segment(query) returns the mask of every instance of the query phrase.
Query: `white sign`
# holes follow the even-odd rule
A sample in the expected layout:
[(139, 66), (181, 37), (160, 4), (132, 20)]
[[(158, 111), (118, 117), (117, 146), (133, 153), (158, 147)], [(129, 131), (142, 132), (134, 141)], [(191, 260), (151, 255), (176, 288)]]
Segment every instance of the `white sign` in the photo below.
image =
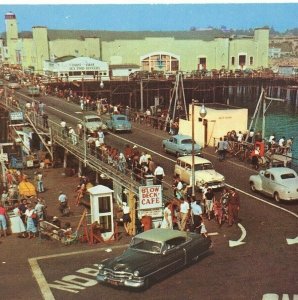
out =
[(6, 153), (1, 153), (0, 156), (0, 161), (8, 161), (8, 154)]
[(140, 219), (144, 216), (150, 216), (152, 218), (156, 218), (160, 217), (159, 218), (163, 216), (163, 212), (162, 208), (154, 208), (156, 209), (144, 210), (138, 210), (138, 218)]
[(23, 112), (19, 111), (17, 112), (10, 112), (10, 120), (12, 121), (19, 120), (23, 120)]
[(151, 186), (143, 186), (139, 187), (139, 209), (147, 209), (158, 208), (162, 207), (162, 189), (161, 185), (153, 185)]

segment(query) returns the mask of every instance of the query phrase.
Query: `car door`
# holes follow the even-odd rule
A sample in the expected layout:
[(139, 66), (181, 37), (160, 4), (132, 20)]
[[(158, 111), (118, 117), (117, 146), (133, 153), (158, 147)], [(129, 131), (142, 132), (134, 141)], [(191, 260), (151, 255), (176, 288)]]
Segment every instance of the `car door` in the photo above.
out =
[(174, 145), (174, 141), (173, 143), (174, 138), (172, 137), (170, 138), (169, 138), (166, 144), (166, 147), (168, 151), (169, 152), (173, 153), (174, 149), (173, 151)]
[(165, 275), (175, 271), (176, 270), (182, 267), (186, 264), (186, 257), (185, 250), (182, 245), (184, 245), (186, 240), (185, 237), (178, 237), (167, 241), (164, 245), (163, 252), (160, 269), (164, 270), (162, 271)]
[(266, 194), (270, 194), (271, 188), (272, 190), (271, 186), (272, 182), (271, 184), (271, 174), (272, 176), (271, 172), (267, 171), (266, 170), (262, 178), (262, 192)]

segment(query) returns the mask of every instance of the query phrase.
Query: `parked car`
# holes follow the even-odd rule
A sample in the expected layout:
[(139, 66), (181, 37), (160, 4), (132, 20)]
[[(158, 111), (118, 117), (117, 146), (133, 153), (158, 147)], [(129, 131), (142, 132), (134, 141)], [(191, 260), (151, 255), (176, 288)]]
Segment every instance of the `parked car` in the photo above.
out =
[(36, 86), (30, 85), (29, 85), (27, 89), (28, 95), (31, 96), (39, 96), (40, 94), (40, 88)]
[(278, 202), (282, 200), (289, 201), (298, 200), (298, 180), (297, 173), (292, 169), (285, 167), (277, 167), (275, 168), (268, 168), (270, 169), (260, 171), (258, 175), (251, 175), (249, 179), (250, 187), (252, 191), (257, 192), (257, 191), (263, 193), (272, 197)]
[[(194, 164), (195, 182), (195, 186), (201, 189), (205, 184), (214, 189), (220, 188), (224, 187), (225, 183), (225, 177), (221, 174), (215, 171), (214, 167), (210, 161), (202, 157), (194, 156)], [(181, 181), (188, 184), (192, 184), (192, 156), (186, 156), (182, 157), (179, 157), (176, 162), (174, 172), (175, 175), (180, 177)]]
[(131, 132), (132, 128), (131, 122), (129, 121), (127, 116), (126, 115), (118, 114), (112, 114), (111, 116), (110, 114), (110, 118), (106, 123), (106, 124), (109, 130), (112, 130), (113, 132), (122, 131), (127, 131)]
[(184, 232), (176, 230), (158, 228), (149, 230), (135, 236), (132, 240), (127, 250), (121, 255), (117, 257), (107, 259), (101, 262), (98, 267), (99, 271), (97, 276), (97, 280), (102, 283), (106, 283), (115, 286), (124, 286), (134, 288), (147, 288), (155, 281), (188, 265), (197, 261), (199, 257), (207, 253), (211, 245), (211, 241), (209, 237), (204, 237), (198, 234), (189, 232)]
[(100, 128), (105, 132), (107, 131), (107, 127), (106, 124), (103, 123), (102, 119), (98, 116), (94, 114), (95, 115), (86, 115), (84, 116), (84, 120), (82, 123), (86, 128), (87, 133), (93, 133), (99, 130)]
[(8, 88), (13, 89), (20, 89), (21, 87), (21, 85), (19, 83), (15, 82), (9, 82), (7, 85)]
[[(169, 138), (162, 141), (162, 146), (164, 150), (166, 153), (168, 152), (176, 155), (177, 157), (192, 154), (192, 138), (191, 136), (178, 134), (179, 135), (174, 135)], [(201, 154), (201, 149), (202, 149), (198, 144), (194, 142), (194, 154), (200, 156)]]

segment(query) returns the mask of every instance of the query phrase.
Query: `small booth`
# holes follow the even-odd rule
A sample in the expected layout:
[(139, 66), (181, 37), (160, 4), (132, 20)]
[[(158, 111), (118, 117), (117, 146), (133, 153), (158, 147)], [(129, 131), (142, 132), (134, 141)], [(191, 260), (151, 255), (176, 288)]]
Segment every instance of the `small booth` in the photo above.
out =
[(102, 185), (98, 185), (88, 189), (88, 191), (90, 194), (91, 221), (92, 224), (96, 222), (99, 224), (101, 235), (104, 240), (110, 240), (114, 234), (113, 206), (113, 195), (112, 197), (114, 191), (107, 187)]

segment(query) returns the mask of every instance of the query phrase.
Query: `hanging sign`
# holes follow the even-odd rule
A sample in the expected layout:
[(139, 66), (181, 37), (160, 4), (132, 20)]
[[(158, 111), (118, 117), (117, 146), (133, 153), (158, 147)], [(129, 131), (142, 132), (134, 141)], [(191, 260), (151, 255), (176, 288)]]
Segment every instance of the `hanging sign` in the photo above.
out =
[(10, 120), (13, 121), (22, 121), (23, 119), (23, 112), (19, 111), (15, 112), (10, 112)]

